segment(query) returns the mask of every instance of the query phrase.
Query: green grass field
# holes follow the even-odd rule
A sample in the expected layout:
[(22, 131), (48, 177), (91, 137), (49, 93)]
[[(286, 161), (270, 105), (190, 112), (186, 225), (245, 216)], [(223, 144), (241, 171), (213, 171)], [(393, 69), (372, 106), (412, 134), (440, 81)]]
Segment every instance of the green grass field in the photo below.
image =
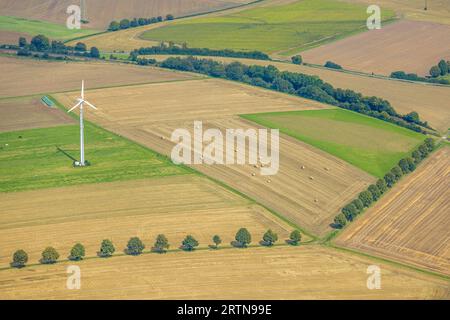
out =
[[(325, 42), (359, 31), (364, 31), (367, 17), (366, 10), (367, 6), (351, 4), (332, 0), (303, 0), (291, 4), (256, 8), (245, 10), (240, 12), (219, 17), (208, 17), (176, 22), (171, 25), (147, 31), (141, 37), (148, 40), (171, 41), (181, 44), (185, 42), (191, 47), (204, 47), (216, 49), (257, 50), (269, 53), (296, 48), (297, 51)], [(383, 20), (394, 16), (394, 12), (384, 9), (383, 14)]]
[(111, 55), (112, 55), (118, 59), (116, 60), (128, 60), (129, 56), (130, 56), (129, 53), (112, 53), (104, 54), (106, 53), (101, 53), (100, 56), (100, 58), (108, 60), (112, 60), (110, 59)]
[(7, 16), (0, 16), (0, 30), (5, 31), (10, 31), (24, 33), (34, 36), (39, 34), (43, 34), (52, 39), (65, 40), (76, 38), (92, 34), (99, 32), (100, 31), (89, 29), (83, 29), (83, 27), (78, 30), (70, 30), (64, 25), (43, 21), (35, 20), (31, 20), (17, 17)]
[(450, 81), (450, 74), (448, 74), (444, 76), (441, 76), (437, 79), (444, 79)]
[(95, 126), (85, 122), (85, 147), (86, 159), (92, 163), (91, 167), (77, 168), (72, 167), (73, 160), (62, 152), (57, 150), (57, 146), (74, 158), (79, 159), (79, 125), (73, 125), (0, 133), (0, 192), (5, 192), (91, 183), (125, 180), (184, 174), (190, 173), (189, 169), (172, 164), (170, 160), (147, 149)]
[(407, 129), (353, 112), (342, 109), (328, 109), (322, 110), (282, 112), (242, 115), (242, 117), (270, 128), (279, 128), (281, 132), (296, 138), (327, 152), (377, 177), (381, 178), (389, 170), (403, 157), (408, 154), (425, 139), (425, 136)]

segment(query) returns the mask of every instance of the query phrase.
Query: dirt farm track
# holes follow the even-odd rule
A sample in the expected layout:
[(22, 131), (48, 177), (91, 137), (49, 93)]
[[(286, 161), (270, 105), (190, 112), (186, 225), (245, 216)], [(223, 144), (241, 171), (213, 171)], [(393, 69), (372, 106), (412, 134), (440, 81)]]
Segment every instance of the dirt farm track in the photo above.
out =
[(450, 188), (450, 147), (443, 147), (435, 153), (411, 175), (405, 178), (398, 185), (379, 201), (366, 213), (350, 225), (337, 239), (337, 244), (365, 251), (371, 254), (378, 255), (399, 261), (406, 262), (434, 271), (450, 275)]

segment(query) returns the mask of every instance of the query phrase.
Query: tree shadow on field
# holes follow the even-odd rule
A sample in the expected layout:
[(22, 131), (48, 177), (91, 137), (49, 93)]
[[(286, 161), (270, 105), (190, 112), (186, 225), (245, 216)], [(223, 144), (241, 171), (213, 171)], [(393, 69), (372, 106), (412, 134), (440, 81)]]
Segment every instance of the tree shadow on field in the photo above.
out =
[(242, 243), (235, 240), (234, 240), (230, 242), (231, 245), (236, 248), (246, 248), (247, 246), (242, 244)]
[(152, 252), (160, 254), (164, 254), (167, 253), (167, 250), (155, 247), (152, 247), (151, 249), (151, 253)]
[(273, 243), (267, 242), (263, 240), (259, 241), (259, 244), (262, 246), (268, 247), (272, 247), (273, 245)]
[(285, 241), (286, 244), (294, 246), (298, 246), (299, 244), (300, 243), (293, 240), (289, 239), (288, 239), (286, 240)]
[(333, 223), (329, 224), (330, 227), (336, 230), (342, 229), (343, 228), (339, 225), (335, 223)]

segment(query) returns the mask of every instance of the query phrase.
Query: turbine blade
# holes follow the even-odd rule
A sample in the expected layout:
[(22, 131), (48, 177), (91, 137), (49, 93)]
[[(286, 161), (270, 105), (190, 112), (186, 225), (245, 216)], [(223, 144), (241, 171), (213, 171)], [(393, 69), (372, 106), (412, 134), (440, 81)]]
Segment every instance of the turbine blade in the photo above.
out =
[(80, 106), (83, 101), (78, 102), (74, 107), (72, 107), (68, 112), (68, 113), (72, 111), (78, 107)]
[(97, 110), (97, 107), (96, 107), (87, 101), (84, 101), (84, 103), (85, 103), (94, 109)]

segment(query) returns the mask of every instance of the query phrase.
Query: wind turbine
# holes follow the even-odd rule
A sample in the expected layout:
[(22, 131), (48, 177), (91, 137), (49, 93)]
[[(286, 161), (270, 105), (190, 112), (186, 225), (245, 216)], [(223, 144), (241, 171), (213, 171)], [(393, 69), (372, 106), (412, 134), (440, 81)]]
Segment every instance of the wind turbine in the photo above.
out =
[(74, 163), (79, 166), (85, 166), (84, 147), (84, 132), (83, 111), (83, 105), (86, 104), (92, 108), (96, 110), (98, 109), (93, 105), (84, 99), (84, 80), (82, 80), (81, 94), (81, 98), (77, 99), (78, 103), (67, 112), (70, 112), (79, 107), (80, 113), (79, 111), (80, 125), (80, 160), (79, 164)]
[(87, 17), (86, 10), (87, 12), (86, 5), (86, 1), (84, 0), (80, 0), (81, 17), (81, 21), (83, 22), (87, 22)]

